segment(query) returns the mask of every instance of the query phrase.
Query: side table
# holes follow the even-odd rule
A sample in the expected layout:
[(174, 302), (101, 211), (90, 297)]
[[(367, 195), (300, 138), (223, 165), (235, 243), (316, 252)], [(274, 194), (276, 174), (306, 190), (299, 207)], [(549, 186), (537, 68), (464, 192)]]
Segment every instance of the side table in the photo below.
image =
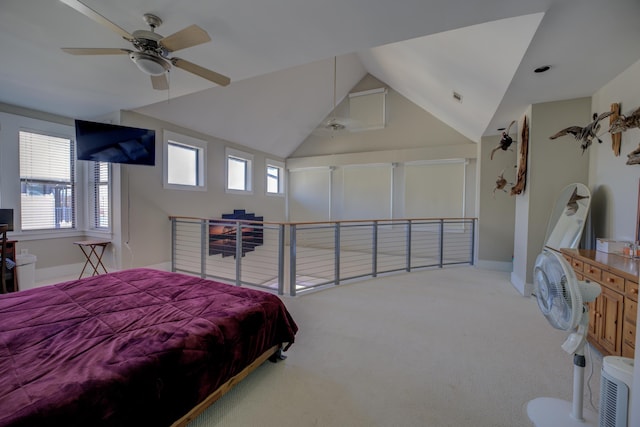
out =
[(90, 265), (93, 270), (91, 276), (99, 275), (101, 273), (97, 270), (101, 267), (105, 274), (107, 271), (102, 261), (102, 257), (106, 247), (112, 242), (104, 240), (88, 240), (84, 241), (78, 241), (73, 243), (78, 245), (82, 251), (86, 259), (85, 263), (79, 278), (82, 278), (86, 268)]

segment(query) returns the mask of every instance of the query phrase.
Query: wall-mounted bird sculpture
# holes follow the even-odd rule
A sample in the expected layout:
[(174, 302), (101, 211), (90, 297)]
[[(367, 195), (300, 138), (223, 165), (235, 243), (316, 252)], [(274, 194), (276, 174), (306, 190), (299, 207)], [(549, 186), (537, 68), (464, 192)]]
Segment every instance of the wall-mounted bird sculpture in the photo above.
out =
[(593, 116), (593, 121), (585, 126), (584, 127), (576, 126), (570, 126), (549, 137), (551, 140), (568, 134), (572, 134), (576, 140), (581, 142), (581, 146), (583, 153), (591, 144), (594, 138), (600, 143), (602, 143), (602, 139), (598, 138), (597, 133), (601, 126), (599, 122), (613, 113), (609, 111), (598, 115), (594, 112)]
[(509, 132), (511, 128), (512, 125), (516, 123), (515, 119), (514, 121), (513, 121), (509, 124), (508, 128), (504, 131), (502, 133), (501, 139), (498, 145), (491, 151), (491, 155), (490, 157), (492, 161), (494, 154), (497, 150), (501, 150), (506, 151), (510, 147), (513, 142), (512, 138), (509, 136)]
[(627, 155), (628, 159), (626, 163), (628, 165), (640, 164), (640, 144), (635, 150), (631, 152)]
[(576, 187), (573, 192), (566, 206), (565, 215), (570, 216), (574, 215), (577, 211), (579, 207), (578, 203), (576, 203), (580, 200), (585, 199), (590, 197), (588, 196), (582, 196), (578, 194), (577, 193), (577, 187)]
[(508, 183), (506, 179), (504, 177), (504, 168), (499, 176), (498, 174), (498, 176), (496, 180), (496, 184), (493, 190), (493, 197), (495, 197), (495, 192), (498, 190), (507, 191), (505, 188), (507, 184), (512, 185), (512, 183)]
[(619, 115), (617, 119), (613, 121), (610, 125), (609, 132), (613, 134), (626, 131), (627, 129), (636, 128), (640, 127), (640, 108), (638, 108), (631, 113), (627, 115)]

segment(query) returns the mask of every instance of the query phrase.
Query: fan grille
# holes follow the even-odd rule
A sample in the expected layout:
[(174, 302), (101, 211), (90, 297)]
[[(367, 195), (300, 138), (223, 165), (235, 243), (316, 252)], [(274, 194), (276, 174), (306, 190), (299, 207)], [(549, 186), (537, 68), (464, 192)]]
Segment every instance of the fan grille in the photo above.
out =
[(540, 310), (554, 328), (564, 330), (568, 330), (576, 327), (582, 313), (581, 307), (582, 301), (575, 276), (571, 277), (572, 269), (562, 264), (563, 260), (557, 255), (546, 251), (537, 256), (534, 278), (537, 300)]

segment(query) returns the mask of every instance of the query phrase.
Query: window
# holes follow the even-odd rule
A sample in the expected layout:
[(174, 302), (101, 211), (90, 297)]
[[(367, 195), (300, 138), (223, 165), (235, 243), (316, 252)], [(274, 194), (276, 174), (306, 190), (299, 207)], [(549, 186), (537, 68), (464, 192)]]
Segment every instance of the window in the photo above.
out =
[(39, 230), (68, 229), (75, 228), (76, 215), (75, 208), (75, 161), (74, 146), (71, 139), (23, 131), (19, 131), (19, 150), (21, 201), (21, 230)]
[(227, 191), (234, 192), (252, 192), (252, 169), (253, 155), (232, 149), (227, 148), (226, 152), (227, 166)]
[(206, 191), (206, 142), (204, 141), (173, 133), (165, 130), (164, 135), (164, 188)]
[(284, 163), (271, 160), (267, 160), (266, 165), (266, 193), (272, 195), (284, 195)]
[(91, 194), (89, 211), (90, 213), (90, 227), (95, 229), (106, 230), (110, 229), (110, 207), (109, 203), (110, 197), (110, 164), (103, 162), (90, 162), (89, 173), (90, 186), (89, 190)]

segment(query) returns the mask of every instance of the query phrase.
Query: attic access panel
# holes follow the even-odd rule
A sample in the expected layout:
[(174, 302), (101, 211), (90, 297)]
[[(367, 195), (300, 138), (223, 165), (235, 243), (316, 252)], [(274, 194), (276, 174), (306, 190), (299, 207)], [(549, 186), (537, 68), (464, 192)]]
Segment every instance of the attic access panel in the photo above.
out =
[(354, 122), (350, 128), (351, 131), (358, 131), (382, 129), (386, 124), (386, 95), (387, 91), (384, 87), (360, 92), (349, 93), (349, 112), (350, 120)]

